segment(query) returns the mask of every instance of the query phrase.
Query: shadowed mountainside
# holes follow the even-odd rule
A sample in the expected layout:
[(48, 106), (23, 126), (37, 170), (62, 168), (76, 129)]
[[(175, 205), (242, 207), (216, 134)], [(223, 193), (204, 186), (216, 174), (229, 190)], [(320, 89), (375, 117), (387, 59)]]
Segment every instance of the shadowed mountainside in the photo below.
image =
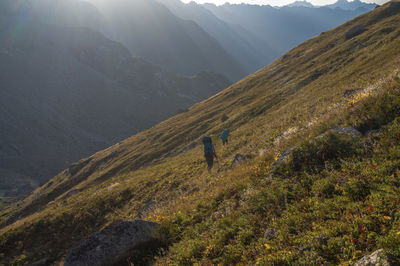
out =
[(186, 75), (192, 75), (203, 70), (210, 70), (224, 75), (233, 81), (237, 81), (248, 73), (235, 58), (224, 49), (216, 39), (212, 37), (202, 28), (197, 24), (191, 20), (184, 20), (175, 16), (163, 5), (154, 0), (118, 0), (112, 1), (105, 0), (101, 1), (92, 1), (106, 18), (111, 33), (110, 37), (124, 44), (133, 54), (141, 57), (148, 61), (166, 68), (170, 71)]
[(13, 190), (9, 195), (18, 196), (25, 195), (39, 183), (43, 182), (73, 162), (91, 154), (155, 124), (228, 86), (230, 82), (225, 77), (205, 71), (191, 77), (179, 76), (131, 55), (127, 48), (116, 42), (109, 40), (99, 33), (86, 28), (65, 27), (48, 24), (38, 20), (34, 16), (14, 15), (0, 15), (0, 105), (0, 124), (2, 129), (0, 135), (1, 189)]

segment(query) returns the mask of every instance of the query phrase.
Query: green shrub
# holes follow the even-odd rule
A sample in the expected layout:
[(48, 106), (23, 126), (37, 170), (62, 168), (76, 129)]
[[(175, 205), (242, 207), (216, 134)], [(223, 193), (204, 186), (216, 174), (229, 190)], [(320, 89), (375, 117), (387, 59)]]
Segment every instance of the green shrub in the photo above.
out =
[(363, 176), (361, 176), (357, 175), (357, 176), (349, 178), (349, 179), (343, 186), (344, 195), (354, 201), (363, 201), (370, 193), (370, 184), (368, 180)]
[(315, 181), (312, 187), (312, 191), (316, 196), (326, 198), (332, 198), (336, 191), (336, 187), (335, 180), (333, 177), (326, 177), (328, 178), (323, 178)]
[(275, 172), (282, 175), (293, 175), (300, 172), (304, 172), (310, 174), (315, 174), (319, 173), (329, 165), (332, 167), (338, 167), (340, 164), (340, 159), (348, 158), (357, 154), (360, 153), (361, 143), (360, 139), (354, 136), (345, 134), (341, 135), (334, 132), (328, 132), (326, 134), (304, 143), (299, 147), (294, 149), (290, 154), (288, 162), (280, 165)]

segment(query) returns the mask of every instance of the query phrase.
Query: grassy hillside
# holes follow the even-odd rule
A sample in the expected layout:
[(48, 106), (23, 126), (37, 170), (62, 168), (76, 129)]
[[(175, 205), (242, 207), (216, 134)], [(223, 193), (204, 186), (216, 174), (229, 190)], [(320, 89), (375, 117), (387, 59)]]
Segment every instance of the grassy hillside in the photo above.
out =
[[(400, 128), (396, 119), (400, 114), (400, 56), (400, 2), (390, 2), (337, 28), (305, 42), (268, 66), (209, 99), (180, 114), (118, 144), (72, 165), (18, 204), (2, 212), (0, 244), (1, 262), (23, 264), (45, 257), (60, 260), (68, 249), (90, 234), (119, 219), (143, 218), (163, 223), (162, 229), (169, 235), (169, 248), (160, 254), (155, 262), (188, 264), (197, 263), (287, 263), (349, 263), (379, 247), (384, 247), (394, 261), (399, 258), (400, 231), (398, 201), (399, 190), (398, 171), (400, 164), (398, 158)], [(224, 148), (217, 142), (218, 164), (213, 173), (207, 174), (199, 138), (206, 134), (215, 136), (224, 128), (230, 128), (232, 134), (231, 143)], [(372, 129), (379, 129), (376, 139), (370, 135), (353, 139), (332, 132), (314, 141), (308, 141), (332, 128), (352, 125), (364, 133)], [(271, 177), (269, 166), (291, 145), (297, 145), (287, 163), (280, 166)], [(236, 167), (232, 166), (232, 159), (237, 152), (247, 156), (248, 161)], [(346, 33), (360, 23), (366, 29), (358, 35), (346, 39)], [(276, 237), (268, 241), (262, 236), (267, 228), (275, 228)]]

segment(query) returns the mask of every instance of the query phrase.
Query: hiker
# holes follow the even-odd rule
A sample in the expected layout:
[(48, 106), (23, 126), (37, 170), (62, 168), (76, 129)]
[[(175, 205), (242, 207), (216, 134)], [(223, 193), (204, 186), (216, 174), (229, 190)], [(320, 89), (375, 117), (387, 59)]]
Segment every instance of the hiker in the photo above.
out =
[(215, 152), (214, 146), (213, 146), (211, 137), (207, 136), (206, 136), (202, 139), (204, 146), (204, 153), (205, 159), (207, 163), (208, 167), (208, 171), (210, 172), (213, 166), (214, 158), (214, 157), (217, 158), (217, 156)]
[(226, 129), (221, 133), (220, 137), (222, 141), (222, 143), (223, 145), (228, 144), (229, 131), (230, 130)]

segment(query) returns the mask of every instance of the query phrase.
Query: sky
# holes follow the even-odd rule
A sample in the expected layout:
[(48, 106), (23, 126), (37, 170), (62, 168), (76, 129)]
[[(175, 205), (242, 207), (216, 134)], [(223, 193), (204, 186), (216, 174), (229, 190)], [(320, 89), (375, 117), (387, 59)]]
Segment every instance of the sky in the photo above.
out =
[[(213, 3), (217, 5), (219, 5), (223, 4), (227, 2), (234, 4), (246, 3), (251, 4), (265, 5), (278, 6), (282, 6), (293, 2), (296, 0), (194, 0), (196, 2), (201, 4), (204, 3)], [(322, 5), (331, 4), (337, 1), (335, 0), (306, 0), (314, 5)], [(374, 2), (375, 3), (381, 4), (389, 1), (387, 0), (360, 0), (363, 2), (370, 3)], [(193, 1), (193, 0), (180, 0), (183, 2), (187, 3)]]

